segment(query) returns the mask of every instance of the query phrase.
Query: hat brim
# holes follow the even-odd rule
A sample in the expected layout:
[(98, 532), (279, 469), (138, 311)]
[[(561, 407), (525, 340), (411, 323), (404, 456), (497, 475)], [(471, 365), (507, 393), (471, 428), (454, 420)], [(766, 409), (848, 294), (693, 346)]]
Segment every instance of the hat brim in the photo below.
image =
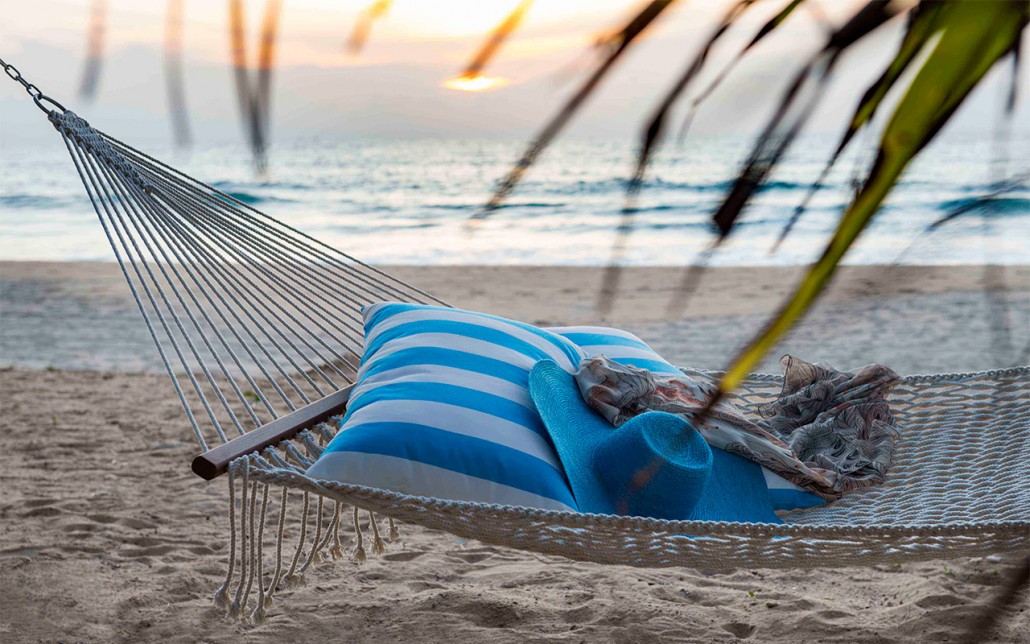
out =
[[(716, 448), (708, 448), (692, 426), (682, 418), (662, 412), (646, 412), (616, 428), (589, 407), (580, 394), (574, 378), (551, 360), (543, 360), (534, 365), (529, 378), (530, 394), (556, 449), (580, 511), (601, 514), (632, 514), (672, 519), (769, 523), (783, 523), (775, 514), (761, 468), (758, 464)], [(610, 466), (613, 439), (617, 440), (625, 462), (657, 462), (662, 475), (649, 478), (645, 483), (629, 485), (630, 476), (617, 466)], [(671, 442), (648, 437), (680, 435), (684, 439), (679, 449), (672, 451), (665, 447)], [(612, 490), (631, 488), (629, 503)], [(701, 441), (702, 448), (683, 449), (692, 440)], [(699, 470), (710, 468), (706, 476), (699, 476)]]

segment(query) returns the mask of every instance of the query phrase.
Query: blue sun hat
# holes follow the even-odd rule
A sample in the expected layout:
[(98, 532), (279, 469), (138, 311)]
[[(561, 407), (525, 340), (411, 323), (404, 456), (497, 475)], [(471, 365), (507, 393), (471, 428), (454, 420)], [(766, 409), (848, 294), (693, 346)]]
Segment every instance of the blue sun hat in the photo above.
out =
[(604, 418), (589, 408), (579, 392), (574, 377), (550, 360), (542, 360), (533, 367), (529, 377), (530, 394), (554, 444), (569, 481), (579, 511), (589, 513), (643, 516), (665, 519), (783, 523), (775, 514), (761, 468), (758, 464), (708, 445), (700, 434), (683, 418), (663, 412), (646, 412), (615, 428)]

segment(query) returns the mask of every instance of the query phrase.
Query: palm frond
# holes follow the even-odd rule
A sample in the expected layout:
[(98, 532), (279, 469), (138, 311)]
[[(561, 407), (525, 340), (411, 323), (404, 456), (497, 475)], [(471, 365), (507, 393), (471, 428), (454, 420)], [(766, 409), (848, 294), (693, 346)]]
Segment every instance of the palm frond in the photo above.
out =
[(684, 139), (696, 113), (702, 103), (712, 94), (750, 50), (782, 24), (805, 0), (789, 0), (785, 6), (774, 16), (765, 23), (747, 45), (738, 52), (734, 57), (720, 72), (691, 102), (679, 131), (678, 139)]
[(393, 0), (375, 0), (359, 14), (347, 42), (347, 48), (351, 54), (355, 55), (361, 52), (367, 42), (373, 24), (388, 13), (393, 4)]
[(247, 61), (244, 10), (242, 0), (230, 0), (229, 6), (230, 22), (230, 36), (233, 70), (238, 102), (245, 125), (245, 134), (253, 153), (256, 170), (263, 174), (267, 168), (267, 139), (270, 116), (271, 78), (275, 62), (276, 41), (282, 4), (281, 0), (270, 0), (266, 2), (258, 53), (257, 77), (255, 85), (251, 86)]
[(931, 141), (988, 71), (999, 59), (1011, 52), (1030, 16), (1030, 5), (1023, 0), (1010, 0), (984, 3), (973, 0), (955, 0), (945, 5), (945, 11), (938, 19), (940, 37), (895, 109), (882, 135), (877, 157), (859, 193), (844, 213), (822, 256), (809, 270), (792, 295), (766, 326), (733, 361), (718, 384), (720, 393), (732, 390), (800, 317), (806, 312), (832, 277), (840, 261), (871, 220), (910, 161)]
[(635, 168), (626, 190), (626, 202), (622, 210), (620, 223), (617, 229), (610, 256), (598, 294), (597, 311), (603, 315), (609, 313), (616, 295), (621, 274), (622, 260), (633, 225), (633, 220), (636, 210), (635, 200), (641, 188), (649, 161), (663, 137), (669, 112), (703, 67), (712, 48), (734, 23), (757, 0), (737, 0), (724, 14), (701, 48), (659, 104), (641, 135), (640, 147)]
[(825, 46), (815, 54), (796, 76), (781, 101), (773, 117), (757, 141), (743, 170), (735, 181), (728, 195), (712, 217), (722, 239), (730, 234), (738, 218), (754, 194), (769, 175), (802, 128), (819, 99), (841, 54), (850, 46), (882, 25), (899, 12), (897, 5), (889, 0), (870, 0), (844, 25), (831, 35)]
[(533, 0), (521, 0), (514, 10), (494, 29), (486, 40), (477, 51), (470, 62), (459, 75), (459, 78), (469, 79), (479, 77), (486, 66), (498, 52), (501, 46), (514, 30), (516, 30), (523, 20), (528, 10), (532, 4)]
[(856, 133), (871, 121), (886, 95), (922, 49), (937, 27), (937, 19), (943, 7), (941, 2), (924, 0), (911, 12), (905, 36), (895, 56), (881, 75), (866, 91), (860, 100), (850, 122), (837, 147), (804, 198), (792, 213), (773, 246), (774, 253), (790, 233), (805, 211), (814, 195), (821, 189), (826, 178)]
[(192, 138), (186, 105), (182, 63), (182, 40), (183, 32), (184, 0), (169, 0), (165, 26), (164, 43), (164, 62), (167, 93), (172, 121), (174, 142), (179, 147), (187, 147), (191, 144)]
[(471, 217), (473, 221), (485, 219), (492, 211), (497, 209), (516, 187), (527, 170), (536, 160), (542, 151), (547, 147), (594, 91), (632, 44), (675, 0), (652, 0), (621, 29), (603, 41), (607, 52), (592, 74), (559, 110), (532, 142), (502, 181), (492, 197), (482, 210)]
[(678, 99), (688, 88), (705, 63), (712, 48), (734, 23), (756, 0), (738, 0), (725, 13), (698, 53), (694, 57), (673, 86), (660, 102), (642, 133), (640, 147), (634, 172), (627, 188), (628, 196), (636, 195), (640, 188), (648, 162), (664, 133), (666, 120), (670, 111)]
[[(870, 0), (841, 27), (831, 34), (825, 46), (811, 58), (796, 75), (781, 100), (772, 118), (760, 135), (745, 164), (726, 197), (712, 217), (719, 235), (714, 244), (713, 252), (731, 233), (740, 215), (800, 132), (823, 94), (837, 61), (846, 49), (894, 17), (901, 9), (890, 0)], [(696, 289), (694, 285), (684, 284), (668, 307), (670, 311), (683, 309), (682, 301)]]
[(107, 0), (93, 0), (90, 7), (89, 24), (87, 32), (87, 53), (85, 66), (79, 92), (80, 97), (86, 100), (91, 100), (95, 97), (99, 81), (99, 76), (105, 48), (106, 23), (107, 17)]

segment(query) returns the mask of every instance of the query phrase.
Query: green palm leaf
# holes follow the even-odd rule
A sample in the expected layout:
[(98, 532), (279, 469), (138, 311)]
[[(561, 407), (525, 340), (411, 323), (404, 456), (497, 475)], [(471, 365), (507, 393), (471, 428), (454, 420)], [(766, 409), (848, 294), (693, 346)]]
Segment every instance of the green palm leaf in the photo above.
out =
[(882, 136), (876, 160), (863, 186), (844, 214), (821, 258), (812, 266), (791, 297), (759, 335), (739, 354), (720, 381), (720, 392), (731, 391), (806, 311), (829, 281), (842, 258), (873, 217), (912, 158), (928, 144), (993, 65), (1013, 48), (1030, 16), (1030, 5), (1024, 0), (1009, 0), (998, 2), (978, 2), (974, 0), (955, 0), (946, 4), (934, 31), (941, 36), (896, 108)]
[(858, 131), (870, 122), (886, 95), (936, 31), (938, 26), (937, 19), (946, 5), (935, 0), (931, 1), (924, 0), (911, 14), (906, 33), (896, 55), (882, 74), (865, 92), (857, 107), (850, 123), (834, 152), (800, 204), (796, 207), (773, 247), (774, 253), (790, 233), (805, 211), (812, 198), (822, 187), (823, 183), (844, 150)]

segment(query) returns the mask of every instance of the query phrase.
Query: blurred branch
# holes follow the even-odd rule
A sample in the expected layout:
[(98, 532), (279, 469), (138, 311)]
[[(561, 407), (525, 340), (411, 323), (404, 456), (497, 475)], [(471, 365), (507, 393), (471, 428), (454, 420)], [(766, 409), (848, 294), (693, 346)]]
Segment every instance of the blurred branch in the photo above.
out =
[(771, 252), (775, 253), (794, 227), (807, 208), (811, 200), (822, 187), (825, 180), (841, 155), (859, 129), (870, 123), (886, 95), (923, 48), (939, 26), (938, 19), (943, 5), (937, 2), (923, 2), (909, 14), (908, 26), (902, 42), (895, 56), (881, 75), (864, 93), (841, 140), (830, 158), (802, 201), (795, 209), (774, 244)]
[(532, 4), (533, 0), (521, 0), (517, 6), (493, 31), (473, 57), (470, 63), (458, 76), (465, 78), (473, 78), (481, 75), (483, 69), (495, 55), (504, 42), (521, 23), (526, 13)]
[(188, 115), (185, 99), (182, 58), (183, 51), (182, 42), (183, 34), (184, 0), (169, 0), (164, 36), (164, 62), (167, 92), (172, 121), (174, 141), (178, 147), (188, 147), (192, 140)]
[(664, 135), (665, 125), (669, 112), (703, 67), (712, 48), (734, 23), (756, 0), (738, 0), (725, 13), (711, 34), (672, 87), (662, 99), (641, 136), (640, 148), (634, 172), (627, 186), (625, 203), (607, 267), (604, 274), (597, 304), (598, 311), (606, 315), (610, 310), (617, 292), (621, 273), (621, 266), (636, 211), (636, 199), (642, 186), (648, 163)]
[(281, 0), (268, 0), (266, 3), (258, 55), (258, 66), (255, 87), (251, 87), (247, 62), (244, 11), (243, 0), (230, 0), (230, 37), (234, 77), (241, 114), (244, 120), (247, 139), (252, 150), (257, 171), (263, 174), (267, 169), (267, 139), (270, 119), (271, 77), (274, 66), (276, 40), (279, 20), (281, 13)]
[(374, 22), (387, 14), (393, 4), (393, 0), (376, 0), (359, 14), (346, 45), (349, 52), (353, 55), (359, 54), (366, 44)]
[(88, 100), (94, 100), (97, 89), (104, 50), (106, 28), (107, 6), (106, 0), (93, 0), (90, 7), (89, 22), (87, 34), (87, 57), (79, 92), (81, 98)]
[(740, 51), (734, 57), (720, 72), (716, 78), (692, 100), (682, 124), (677, 138), (680, 140), (684, 139), (698, 108), (715, 90), (749, 51), (784, 22), (804, 0), (790, 0), (777, 14), (763, 25), (749, 43)]
[(526, 171), (536, 160), (542, 151), (547, 147), (600, 84), (617, 62), (632, 44), (675, 0), (652, 0), (619, 31), (606, 41), (608, 52), (592, 74), (542, 130), (503, 180), (490, 200), (483, 209), (472, 217), (472, 222), (484, 219), (492, 212), (497, 209), (512, 192), (521, 180)]

